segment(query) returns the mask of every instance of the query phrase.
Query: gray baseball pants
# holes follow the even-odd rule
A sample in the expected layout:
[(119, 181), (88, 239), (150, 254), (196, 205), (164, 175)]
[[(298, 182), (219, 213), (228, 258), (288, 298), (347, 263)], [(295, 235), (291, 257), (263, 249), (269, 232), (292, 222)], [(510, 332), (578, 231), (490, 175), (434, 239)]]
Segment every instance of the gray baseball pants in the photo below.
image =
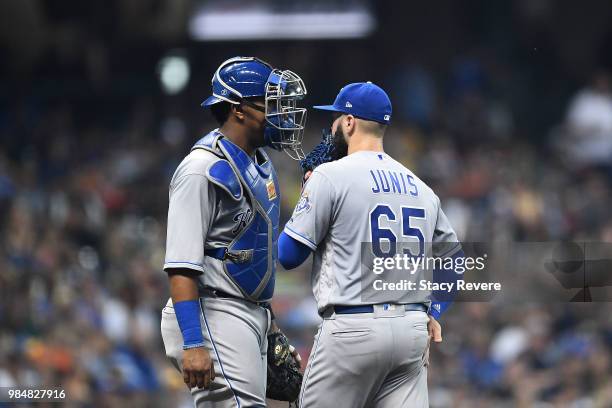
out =
[[(261, 408), (266, 406), (265, 400), (267, 368), (267, 334), (271, 322), (268, 310), (249, 302), (236, 299), (214, 298), (200, 298), (202, 331), (213, 362), (216, 376), (210, 389), (200, 389), (195, 387), (190, 390), (197, 408)], [(182, 372), (183, 339), (172, 304), (171, 298), (162, 312), (161, 331), (166, 354), (178, 370)]]
[(390, 310), (383, 310), (382, 305), (375, 305), (373, 313), (347, 314), (326, 313), (319, 327), (305, 373), (300, 399), (300, 408), (397, 408), (408, 407), (413, 408), (428, 407), (427, 372), (429, 338), (427, 329), (428, 317), (424, 311), (405, 311), (401, 306), (395, 306)]

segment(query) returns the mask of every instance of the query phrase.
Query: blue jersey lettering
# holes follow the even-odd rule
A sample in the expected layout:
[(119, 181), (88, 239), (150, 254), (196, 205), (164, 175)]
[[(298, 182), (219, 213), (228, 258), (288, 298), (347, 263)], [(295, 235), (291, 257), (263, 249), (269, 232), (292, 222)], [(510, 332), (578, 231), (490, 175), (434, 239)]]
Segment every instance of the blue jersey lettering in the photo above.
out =
[(371, 169), (369, 173), (371, 177), (372, 183), (371, 191), (375, 194), (384, 193), (389, 193), (406, 195), (410, 194), (411, 196), (418, 197), (418, 189), (414, 177), (411, 175), (389, 170)]

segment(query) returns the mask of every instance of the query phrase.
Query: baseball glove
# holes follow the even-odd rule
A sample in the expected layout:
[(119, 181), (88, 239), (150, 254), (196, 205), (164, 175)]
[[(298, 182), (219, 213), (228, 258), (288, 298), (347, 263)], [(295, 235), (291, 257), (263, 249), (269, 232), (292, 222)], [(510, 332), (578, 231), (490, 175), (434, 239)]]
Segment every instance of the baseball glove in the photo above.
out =
[(292, 354), (290, 345), (286, 336), (281, 332), (274, 332), (268, 336), (267, 363), (267, 383), (266, 396), (274, 400), (294, 402), (299, 396), (303, 376), (299, 369), (299, 365)]
[(321, 164), (335, 160), (334, 159), (334, 154), (333, 135), (329, 129), (324, 129), (322, 132), (321, 142), (315, 146), (311, 152), (306, 157), (299, 162), (304, 175), (309, 171), (311, 171)]

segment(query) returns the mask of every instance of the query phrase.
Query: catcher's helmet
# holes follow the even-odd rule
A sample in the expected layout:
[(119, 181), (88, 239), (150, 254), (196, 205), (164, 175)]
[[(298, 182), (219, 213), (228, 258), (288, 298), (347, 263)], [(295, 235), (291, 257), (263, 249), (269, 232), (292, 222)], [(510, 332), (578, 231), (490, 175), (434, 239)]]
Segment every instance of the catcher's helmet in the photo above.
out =
[(306, 109), (297, 106), (297, 101), (303, 98), (307, 92), (303, 81), (298, 75), (288, 70), (275, 69), (269, 64), (255, 57), (235, 57), (227, 60), (221, 64), (213, 76), (212, 81), (213, 94), (203, 102), (202, 106), (207, 107), (220, 102), (227, 102), (233, 104), (240, 104), (243, 98), (263, 96), (265, 100), (265, 112), (266, 118), (265, 139), (266, 145), (275, 149), (284, 151), (291, 157), (298, 160), (304, 157), (301, 147), (301, 143), (306, 119)]
[(273, 70), (271, 65), (255, 57), (235, 57), (227, 60), (220, 65), (213, 76), (212, 81), (212, 95), (205, 100), (201, 105), (205, 107), (224, 101), (234, 104), (239, 104), (241, 98), (260, 96), (265, 96), (267, 82)]

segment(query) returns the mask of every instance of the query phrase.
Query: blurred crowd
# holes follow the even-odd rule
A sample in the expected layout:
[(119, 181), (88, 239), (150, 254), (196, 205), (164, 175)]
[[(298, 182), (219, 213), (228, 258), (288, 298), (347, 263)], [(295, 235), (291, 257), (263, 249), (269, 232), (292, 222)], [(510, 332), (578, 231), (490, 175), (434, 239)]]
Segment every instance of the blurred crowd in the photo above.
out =
[[(192, 406), (181, 377), (165, 358), (159, 330), (161, 309), (168, 298), (167, 278), (163, 270), (168, 183), (176, 166), (199, 137), (216, 126), (211, 116), (197, 109), (197, 99), (207, 96), (209, 73), (187, 94), (169, 97), (159, 95), (154, 77), (114, 82), (112, 64), (99, 64), (115, 50), (99, 38), (89, 38), (87, 50), (57, 47), (24, 80), (40, 75), (46, 78), (38, 93), (33, 86), (13, 99), (1, 98), (0, 121), (0, 386), (56, 386), (65, 389), (69, 406), (100, 407), (116, 406), (147, 407)], [(501, 71), (476, 55), (455, 60), (440, 73), (419, 65), (401, 65), (378, 82), (389, 90), (394, 104), (394, 119), (385, 139), (386, 151), (410, 168), (436, 191), (451, 222), (463, 241), (519, 241), (582, 240), (612, 242), (612, 88), (609, 70), (601, 69), (572, 90), (572, 96), (553, 103), (563, 105), (563, 111), (534, 138), (518, 118), (517, 108), (501, 89), (491, 92), (491, 78)], [(553, 407), (612, 407), (612, 322), (607, 303), (518, 303), (504, 302), (456, 303), (442, 318), (444, 343), (432, 346), (429, 378), (431, 407)], [(318, 322), (307, 264), (295, 271), (278, 270), (274, 307), (280, 323), (306, 360)], [(280, 152), (271, 154), (280, 176), (282, 202), (281, 225), (288, 220), (300, 190), (298, 165)], [(320, 129), (329, 125), (329, 117), (312, 114), (307, 125), (306, 150), (318, 142)], [(318, 72), (314, 64), (297, 57), (309, 80)], [(517, 78), (507, 78), (508, 95), (521, 86)], [(547, 108), (525, 99), (526, 110), (543, 111)], [(333, 95), (341, 83), (317, 95)], [(149, 61), (132, 69), (152, 68)], [(215, 67), (222, 59), (206, 61)]]

